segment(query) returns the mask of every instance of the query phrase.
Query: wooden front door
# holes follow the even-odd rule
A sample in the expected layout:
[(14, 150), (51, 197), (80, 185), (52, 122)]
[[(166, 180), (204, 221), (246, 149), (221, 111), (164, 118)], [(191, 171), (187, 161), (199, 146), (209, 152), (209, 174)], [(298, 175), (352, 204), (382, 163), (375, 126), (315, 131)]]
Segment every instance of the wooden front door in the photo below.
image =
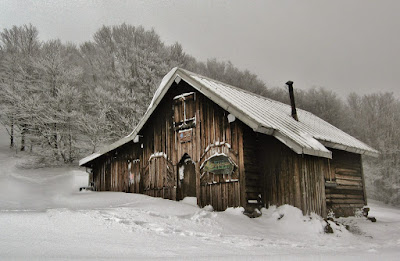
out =
[(191, 159), (186, 159), (181, 165), (180, 164), (178, 176), (179, 174), (179, 187), (181, 196), (180, 198), (182, 199), (186, 197), (196, 197), (196, 180), (195, 165)]

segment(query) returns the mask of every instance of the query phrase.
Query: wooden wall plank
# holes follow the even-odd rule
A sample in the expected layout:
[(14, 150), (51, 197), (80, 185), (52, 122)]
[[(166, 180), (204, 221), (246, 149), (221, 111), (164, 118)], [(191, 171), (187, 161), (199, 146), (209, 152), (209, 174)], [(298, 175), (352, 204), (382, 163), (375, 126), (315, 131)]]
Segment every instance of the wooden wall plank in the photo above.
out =
[(257, 152), (258, 158), (257, 160), (261, 163), (260, 168), (262, 177), (264, 177), (263, 186), (263, 199), (265, 199), (264, 206), (273, 205), (291, 204), (302, 209), (304, 213), (308, 213), (315, 212), (323, 216), (326, 215), (324, 181), (324, 169), (327, 169), (327, 162), (317, 157), (309, 156), (302, 156), (296, 154), (274, 138), (266, 135), (260, 135), (261, 140), (257, 143), (259, 148)]
[(331, 168), (334, 169), (333, 178), (333, 182), (337, 186), (326, 188), (326, 197), (327, 207), (334, 212), (336, 216), (343, 216), (354, 215), (354, 214), (358, 207), (354, 208), (353, 209), (351, 199), (357, 198), (356, 205), (365, 205), (366, 203), (365, 187), (362, 170), (362, 160), (360, 155), (348, 152), (332, 149), (332, 153)]
[(246, 211), (247, 209), (246, 186), (245, 173), (244, 163), (243, 133), (243, 127), (242, 125), (238, 126), (238, 121), (236, 121), (235, 127), (236, 132), (238, 136), (238, 160), (239, 172), (240, 192), (240, 205), (245, 208)]

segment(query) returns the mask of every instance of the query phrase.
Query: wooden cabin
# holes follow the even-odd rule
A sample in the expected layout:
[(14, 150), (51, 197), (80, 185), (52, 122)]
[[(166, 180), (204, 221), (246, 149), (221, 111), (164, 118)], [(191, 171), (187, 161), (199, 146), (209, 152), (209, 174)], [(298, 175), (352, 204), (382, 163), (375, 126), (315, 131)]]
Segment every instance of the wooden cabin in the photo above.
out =
[(96, 191), (118, 191), (145, 194), (151, 196), (174, 200), (180, 200), (186, 197), (196, 197), (199, 207), (210, 205), (216, 210), (224, 210), (229, 207), (243, 206), (246, 213), (252, 213), (257, 209), (274, 205), (289, 204), (299, 208), (305, 213), (315, 212), (325, 218), (330, 210), (337, 216), (349, 216), (367, 204), (362, 167), (362, 155), (377, 155), (377, 151), (307, 111), (297, 109), (298, 121), (291, 116), (291, 106), (278, 102), (179, 68), (174, 68), (163, 79), (146, 113), (131, 134), (91, 155), (81, 160), (80, 165), (91, 169), (90, 182), (94, 183)]

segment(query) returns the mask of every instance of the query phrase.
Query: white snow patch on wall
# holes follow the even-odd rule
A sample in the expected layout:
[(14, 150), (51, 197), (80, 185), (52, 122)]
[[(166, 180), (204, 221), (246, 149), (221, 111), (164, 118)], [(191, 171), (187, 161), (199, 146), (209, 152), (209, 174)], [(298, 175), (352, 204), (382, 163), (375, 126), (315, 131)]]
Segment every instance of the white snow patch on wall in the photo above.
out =
[(165, 157), (163, 158), (167, 159), (167, 155), (163, 152), (157, 152), (152, 154), (151, 154), (149, 158), (149, 161), (154, 158), (161, 157)]
[(173, 98), (175, 101), (175, 99), (179, 99), (184, 98), (182, 99), (186, 98), (186, 97), (191, 95), (195, 93), (193, 92), (188, 92), (190, 93), (185, 93), (178, 95)]

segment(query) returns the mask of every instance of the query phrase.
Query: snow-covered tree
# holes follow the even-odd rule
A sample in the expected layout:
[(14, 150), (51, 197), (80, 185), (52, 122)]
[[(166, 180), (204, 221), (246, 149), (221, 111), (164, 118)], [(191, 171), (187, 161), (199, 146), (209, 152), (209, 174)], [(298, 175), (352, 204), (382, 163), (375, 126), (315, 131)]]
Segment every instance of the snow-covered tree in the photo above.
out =
[(0, 118), (3, 124), (5, 125), (10, 136), (10, 147), (14, 147), (15, 137), (15, 128), (19, 129), (21, 139), (20, 146), (20, 150), (25, 150), (26, 135), (29, 135), (29, 118), (24, 107), (24, 100), (31, 96), (37, 83), (37, 75), (33, 63), (38, 54), (40, 46), (37, 29), (31, 25), (25, 25), (20, 27), (14, 26), (10, 29), (4, 29), (0, 36), (0, 43), (2, 51), (2, 58), (0, 62), (1, 79), (2, 89), (1, 87), (2, 105), (3, 107), (0, 113)]
[(380, 93), (361, 96), (354, 93), (348, 96), (349, 111), (352, 120), (351, 131), (357, 137), (366, 142), (381, 152), (380, 156), (376, 159), (372, 158), (365, 158), (366, 168), (365, 173), (370, 190), (367, 190), (373, 198), (385, 201), (385, 202), (395, 204), (400, 204), (400, 101), (393, 96), (393, 93)]

